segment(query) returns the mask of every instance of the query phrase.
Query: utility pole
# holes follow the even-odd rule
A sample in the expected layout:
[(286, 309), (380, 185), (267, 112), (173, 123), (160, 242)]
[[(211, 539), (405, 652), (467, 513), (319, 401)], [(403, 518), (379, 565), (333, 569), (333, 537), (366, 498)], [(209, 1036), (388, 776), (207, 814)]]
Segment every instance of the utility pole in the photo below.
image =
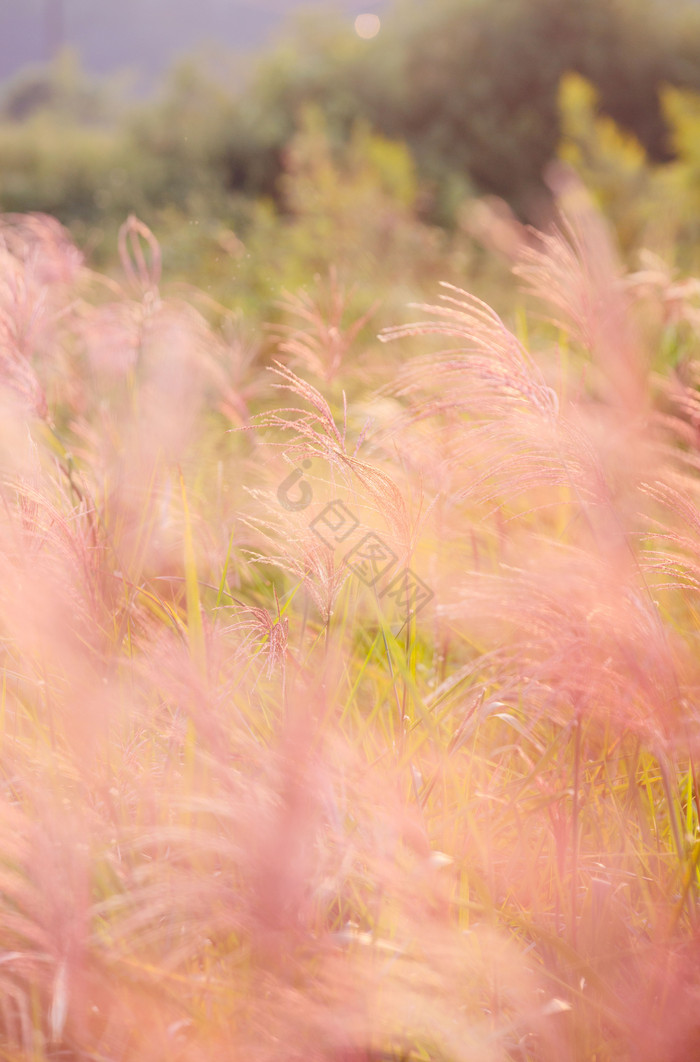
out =
[(49, 62), (54, 59), (64, 44), (65, 32), (65, 0), (44, 0), (44, 31), (46, 58)]

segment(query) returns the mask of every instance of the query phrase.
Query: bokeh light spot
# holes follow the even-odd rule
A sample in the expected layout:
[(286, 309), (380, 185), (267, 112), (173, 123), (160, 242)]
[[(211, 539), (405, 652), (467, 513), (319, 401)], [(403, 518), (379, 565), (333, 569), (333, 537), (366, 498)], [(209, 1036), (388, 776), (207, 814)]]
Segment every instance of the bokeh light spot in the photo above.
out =
[(373, 38), (378, 34), (381, 27), (381, 23), (379, 18), (376, 14), (368, 13), (357, 15), (354, 25), (355, 31), (360, 38), (365, 39), (369, 39)]

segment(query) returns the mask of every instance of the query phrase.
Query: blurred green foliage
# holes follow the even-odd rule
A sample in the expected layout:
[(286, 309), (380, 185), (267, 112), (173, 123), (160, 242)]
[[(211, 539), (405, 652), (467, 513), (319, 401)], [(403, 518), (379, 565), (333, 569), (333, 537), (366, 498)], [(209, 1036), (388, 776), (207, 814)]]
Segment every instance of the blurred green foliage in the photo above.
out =
[(670, 7), (655, 0), (471, 0), (398, 0), (373, 41), (360, 40), (339, 16), (306, 15), (246, 73), (238, 60), (217, 63), (194, 56), (175, 67), (155, 98), (138, 101), (125, 98), (126, 83), (92, 83), (70, 52), (11, 81), (0, 95), (0, 211), (46, 211), (68, 224), (100, 265), (114, 252), (116, 228), (133, 212), (159, 233), (175, 275), (200, 271), (205, 289), (219, 299), (235, 280), (237, 298), (266, 309), (282, 287), (294, 288), (333, 265), (371, 291), (389, 275), (399, 298), (421, 294), (439, 276), (450, 279), (492, 268), (459, 226), (464, 201), (481, 193), (500, 195), (520, 216), (542, 221), (550, 205), (543, 173), (558, 153), (579, 171), (616, 225), (624, 251), (631, 252), (644, 241), (689, 261), (697, 232), (700, 144), (700, 5), (680, 2)]
[(258, 198), (240, 213), (237, 225), (224, 217), (187, 225), (185, 215), (161, 217), (169, 233), (163, 245), (170, 268), (185, 278), (196, 274), (199, 286), (215, 298), (239, 306), (246, 320), (274, 320), (280, 293), (323, 283), (330, 270), (341, 284), (353, 290), (353, 306), (362, 314), (381, 296), (389, 320), (412, 299), (427, 296), (440, 280), (460, 281), (466, 271), (497, 275), (499, 284), (506, 282), (507, 270), (496, 264), (459, 229), (451, 233), (426, 221), (421, 212), (421, 186), (408, 148), (381, 136), (364, 124), (356, 123), (346, 144), (333, 143), (323, 111), (311, 104), (301, 112), (299, 128), (286, 149), (278, 199)]
[(434, 0), (428, 5), (404, 0), (386, 17), (381, 33), (371, 41), (356, 41), (342, 23), (302, 21), (287, 41), (262, 61), (245, 97), (244, 137), (233, 136), (231, 184), (240, 187), (241, 175), (251, 172), (247, 149), (262, 167), (262, 187), (268, 192), (275, 187), (284, 148), (302, 105), (311, 101), (323, 106), (332, 135), (344, 137), (359, 116), (385, 135), (409, 144), (421, 175), (435, 183), (435, 216), (444, 221), (453, 214), (455, 181), (463, 193), (470, 188), (503, 196), (522, 213), (532, 212), (543, 194), (542, 170), (555, 153), (559, 135), (557, 96), (561, 76), (574, 70), (598, 87), (601, 107), (638, 138), (654, 161), (669, 160), (671, 146), (659, 96), (665, 83), (700, 89), (700, 18), (696, 5), (662, 5), (653, 0)]
[(673, 161), (666, 163), (652, 162), (637, 138), (621, 129), (600, 107), (599, 95), (591, 83), (578, 75), (569, 74), (561, 80), (559, 99), (562, 133), (558, 151), (559, 157), (574, 169), (614, 227), (622, 251), (633, 258), (642, 246), (686, 271), (700, 271), (700, 96), (692, 92), (665, 87), (660, 97), (673, 151)]
[(114, 117), (120, 93), (126, 88), (127, 81), (123, 77), (95, 80), (88, 77), (82, 69), (78, 56), (72, 48), (64, 48), (51, 64), (30, 66), (8, 82), (0, 96), (0, 115), (5, 119), (16, 122), (29, 118), (39, 112), (49, 114), (55, 119), (93, 125)]
[[(670, 190), (670, 165), (651, 163), (641, 143), (633, 134), (623, 131), (611, 117), (601, 112), (599, 94), (590, 82), (576, 74), (568, 74), (562, 79), (559, 96), (561, 131), (559, 156), (577, 172), (603, 212), (613, 223), (623, 250), (630, 251), (653, 238), (652, 229), (661, 216), (659, 212)], [(669, 231), (668, 219), (664, 217), (663, 230)]]

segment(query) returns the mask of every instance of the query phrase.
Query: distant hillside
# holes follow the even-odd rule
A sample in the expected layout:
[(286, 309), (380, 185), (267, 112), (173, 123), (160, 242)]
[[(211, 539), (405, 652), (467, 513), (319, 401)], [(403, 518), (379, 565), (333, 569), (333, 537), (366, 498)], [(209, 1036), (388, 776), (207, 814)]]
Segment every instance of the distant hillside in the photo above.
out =
[[(223, 46), (242, 51), (252, 50), (264, 44), (294, 11), (315, 5), (294, 0), (0, 0), (0, 81), (8, 78), (28, 64), (44, 61), (61, 43), (76, 47), (86, 68), (93, 73), (109, 73), (126, 67), (136, 71), (147, 81), (160, 73), (178, 56), (204, 43), (214, 41)], [(314, 6), (347, 13), (348, 19), (363, 11), (379, 12), (387, 4), (381, 0), (325, 0)]]

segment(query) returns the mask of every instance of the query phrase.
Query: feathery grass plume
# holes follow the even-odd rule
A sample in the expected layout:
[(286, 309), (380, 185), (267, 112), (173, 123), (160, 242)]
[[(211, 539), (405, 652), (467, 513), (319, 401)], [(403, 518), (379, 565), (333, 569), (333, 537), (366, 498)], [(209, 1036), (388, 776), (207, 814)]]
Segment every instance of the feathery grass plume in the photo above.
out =
[[(481, 599), (480, 616), (506, 608), (515, 668), (522, 648), (514, 630), (533, 619), (535, 639), (527, 644), (526, 673), (532, 674), (533, 654), (555, 662), (566, 660), (565, 671), (572, 679), (581, 661), (581, 687), (588, 686), (592, 702), (620, 706), (623, 691), (634, 674), (633, 650), (622, 657), (616, 696), (595, 692), (595, 680), (611, 645), (597, 664), (586, 655), (595, 642), (589, 619), (574, 626), (572, 611), (581, 601), (584, 616), (602, 616), (612, 607), (610, 629), (602, 645), (618, 627), (646, 644), (656, 631), (660, 661), (668, 657), (662, 626), (648, 595), (630, 537), (644, 526), (638, 515), (642, 477), (663, 469), (664, 456), (653, 433), (644, 438), (639, 421), (640, 407), (628, 408), (622, 425), (615, 394), (595, 403), (584, 401), (560, 403), (541, 370), (494, 313), (462, 293), (431, 311), (434, 319), (384, 333), (387, 339), (418, 334), (444, 334), (462, 341), (465, 347), (419, 359), (400, 374), (393, 391), (412, 400), (403, 423), (410, 426), (430, 418), (447, 419), (454, 444), (452, 487), (454, 496), (471, 504), (468, 518), (484, 523), (483, 502), (509, 509), (513, 523), (507, 554), (501, 546), (494, 582), (474, 573), (452, 584), (452, 601), (445, 614), (454, 621), (460, 612), (460, 600), (476, 605), (475, 595)], [(598, 339), (592, 336), (585, 314), (594, 312), (587, 284), (596, 283), (597, 298), (608, 297), (603, 310), (625, 325), (627, 309), (618, 297), (609, 242), (598, 221), (584, 244), (578, 230), (567, 222), (571, 243), (561, 234), (543, 237), (541, 251), (527, 250), (528, 275), (536, 279), (540, 290), (573, 315), (581, 342), (593, 347), (607, 336), (606, 326)], [(641, 717), (655, 716), (662, 734), (677, 691), (670, 662), (661, 688), (649, 688)], [(433, 398), (435, 388), (423, 384), (429, 368), (444, 386), (445, 396)], [(522, 584), (523, 599), (512, 609), (505, 605), (511, 591)], [(546, 681), (565, 696), (566, 673)], [(599, 247), (604, 251), (591, 281), (590, 255)], [(566, 536), (579, 550), (565, 554), (557, 542)], [(539, 515), (544, 504), (553, 511), (550, 531)], [(547, 589), (540, 614), (536, 586)], [(562, 592), (571, 576), (578, 591), (570, 594)], [(644, 367), (642, 354), (633, 371), (641, 378)], [(623, 602), (638, 602), (630, 615)], [(536, 538), (529, 529), (536, 519), (539, 525)], [(573, 293), (573, 309), (565, 300), (570, 289)], [(552, 579), (549, 571), (554, 563), (558, 578)], [(529, 565), (523, 565), (524, 550), (529, 554)], [(637, 620), (647, 613), (640, 631)]]
[[(556, 395), (546, 383), (541, 371), (526, 349), (508, 329), (495, 312), (481, 300), (449, 284), (442, 285), (450, 294), (441, 296), (441, 305), (425, 305), (416, 307), (430, 313), (430, 319), (418, 323), (385, 329), (381, 338), (387, 341), (418, 335), (437, 335), (464, 341), (463, 346), (432, 357), (432, 368), (436, 367), (448, 377), (453, 376), (468, 367), (479, 390), (472, 398), (472, 408), (487, 413), (491, 409), (501, 412), (504, 405), (514, 404), (531, 408), (546, 416), (555, 416), (558, 409)], [(407, 395), (421, 378), (421, 371), (427, 367), (427, 358), (409, 366), (396, 383), (397, 393)], [(470, 399), (465, 392), (459, 396), (466, 403)]]
[(38, 284), (52, 287), (56, 290), (70, 288), (83, 266), (84, 259), (66, 228), (54, 218), (45, 214), (36, 213), (23, 215), (6, 213), (2, 217), (2, 244), (13, 256), (27, 265)]
[[(184, 794), (177, 785), (155, 824), (121, 841), (125, 860), (136, 863), (130, 888), (100, 911), (108, 924), (115, 968), (129, 971), (131, 948), (149, 957), (139, 965), (156, 1015), (176, 999), (182, 1000), (183, 1039), (241, 1052), (254, 1059), (343, 1057), (343, 1052), (384, 1051), (415, 1045), (456, 1058), (504, 1058), (508, 1044), (540, 1026), (546, 1040), (548, 1020), (542, 1002), (515, 952), (498, 935), (475, 930), (469, 938), (452, 935), (439, 908), (431, 907), (432, 886), (424, 848), (418, 853), (402, 841), (402, 809), (394, 774), (385, 763), (370, 768), (337, 733), (318, 731), (329, 716), (320, 691), (336, 685), (330, 677), (293, 690), (288, 711), (269, 750), (253, 740), (232, 766), (225, 741), (208, 749)], [(189, 968), (206, 971), (206, 981), (186, 977)], [(206, 984), (206, 1025), (199, 996)], [(484, 1017), (481, 1002), (490, 1002), (490, 1016)]]
[(691, 473), (697, 469), (700, 446), (700, 398), (698, 394), (698, 385), (700, 381), (700, 367), (697, 361), (691, 360), (678, 364), (670, 378), (661, 378), (658, 382), (660, 392), (667, 400), (666, 409), (657, 411), (656, 420), (668, 432), (672, 446), (668, 456), (682, 468), (685, 466)]
[(533, 716), (562, 712), (567, 716), (591, 718), (619, 730), (634, 729), (649, 746), (662, 750), (678, 728), (685, 682), (692, 681), (693, 670), (682, 642), (664, 629), (636, 569), (607, 563), (582, 552), (537, 548), (534, 542), (527, 568), (508, 567), (493, 576), (475, 573), (455, 585), (453, 600), (443, 606), (442, 615), (457, 624), (467, 605), (480, 630), (499, 644), (507, 645), (501, 660), (500, 680), (511, 690), (523, 681), (522, 704)]
[(643, 248), (639, 255), (641, 268), (626, 277), (626, 287), (634, 299), (650, 298), (655, 301), (664, 325), (677, 325), (682, 322), (687, 322), (696, 332), (700, 326), (700, 311), (695, 303), (700, 295), (700, 280), (693, 277), (683, 278), (657, 255)]
[[(198, 310), (183, 300), (162, 294), (158, 286), (160, 279), (160, 250), (152, 232), (132, 217), (120, 231), (120, 245), (128, 286), (110, 285), (111, 302), (82, 303), (75, 327), (90, 368), (92, 408), (84, 408), (71, 425), (77, 455), (89, 454), (94, 493), (100, 502), (119, 568), (130, 582), (137, 585), (145, 575), (166, 574), (169, 568), (179, 575), (180, 533), (172, 500), (172, 483), (178, 467), (187, 463), (204, 433), (204, 411), (231, 389), (225, 368), (226, 344)], [(152, 256), (148, 261), (141, 247), (140, 238), (147, 241)]]
[(353, 290), (348, 291), (339, 283), (335, 268), (331, 266), (326, 291), (322, 290), (317, 298), (304, 290), (294, 295), (287, 292), (279, 305), (288, 318), (296, 319), (300, 324), (280, 324), (273, 327), (272, 336), (277, 340), (279, 353), (291, 356), (294, 368), (304, 368), (327, 383), (332, 383), (343, 369), (357, 338), (378, 308), (377, 302), (345, 327), (344, 320)]
[[(483, 523), (491, 509), (498, 516), (504, 497), (515, 511), (541, 506), (568, 486), (570, 472), (562, 457), (556, 395), (537, 369), (533, 369), (527, 352), (491, 309), (466, 294), (450, 289), (432, 320), (382, 333), (385, 340), (424, 334), (446, 335), (457, 343), (453, 349), (411, 360), (400, 370), (390, 391), (406, 402), (405, 413), (379, 437), (386, 449), (390, 443), (402, 456), (414, 477), (431, 488), (427, 496), (428, 540), (439, 543), (430, 562), (430, 584), (439, 591), (444, 576), (446, 585), (454, 584), (454, 562), (444, 565), (443, 558), (460, 556), (460, 563), (471, 565), (482, 550), (488, 555), (493, 532)], [(444, 535), (449, 539), (449, 552), (443, 552)], [(485, 512), (478, 505), (485, 502), (490, 506)]]
[[(347, 407), (344, 394), (343, 421), (342, 431), (338, 426), (328, 403), (317, 389), (279, 362), (271, 368), (284, 382), (273, 386), (287, 390), (312, 406), (313, 412), (288, 407), (263, 413), (254, 418), (256, 427), (292, 433), (292, 442), (284, 444), (288, 455), (301, 459), (317, 456), (325, 458), (331, 471), (338, 470), (347, 482), (355, 478), (363, 489), (364, 499), (369, 501), (373, 509), (388, 525), (404, 558), (409, 557), (412, 546), (412, 529), (403, 495), (391, 476), (383, 470), (348, 453), (346, 439), (348, 430)], [(361, 443), (365, 433), (359, 437)]]
[(288, 648), (289, 624), (288, 616), (283, 618), (277, 593), (275, 588), (275, 601), (277, 609), (277, 615), (275, 619), (266, 608), (242, 605), (243, 614), (248, 618), (239, 620), (231, 629), (247, 630), (250, 641), (260, 643), (267, 659), (267, 672), (269, 677), (279, 665), (283, 670), (286, 664), (286, 656)]
[(5, 215), (0, 226), (0, 365), (4, 386), (11, 389), (35, 415), (46, 417), (48, 412), (47, 399), (36, 372), (36, 362), (50, 345), (62, 310), (62, 296), (74, 281), (81, 261), (60, 225), (48, 217), (38, 216), (24, 219)]
[(256, 417), (256, 423), (261, 427), (293, 431), (298, 438), (293, 441), (294, 447), (303, 440), (304, 448), (292, 450), (293, 454), (314, 454), (327, 457), (329, 461), (345, 455), (347, 424), (345, 408), (342, 431), (338, 426), (328, 403), (319, 390), (278, 361), (270, 369), (284, 382), (272, 384), (275, 388), (284, 389), (292, 393), (312, 407), (312, 413), (296, 407), (277, 408)]
[(25, 782), (33, 789), (38, 775), (47, 772), (44, 784), (50, 790), (55, 778), (68, 779), (82, 798), (89, 787), (92, 757), (108, 726), (112, 704), (103, 683), (113, 661), (114, 608), (118, 608), (107, 563), (107, 551), (91, 501), (77, 494), (65, 470), (46, 450), (47, 435), (33, 418), (23, 417), (15, 402), (14, 409), (5, 404), (0, 475), (0, 661), (2, 676), (0, 699), (0, 766), (21, 803)]
[[(118, 236), (119, 254), (125, 274), (134, 288), (144, 295), (150, 293), (157, 294), (162, 272), (161, 252), (158, 242), (151, 230), (133, 214), (120, 228)], [(144, 254), (141, 239), (147, 244), (150, 252), (150, 263)]]
[(521, 255), (523, 247), (532, 237), (531, 231), (522, 224), (505, 201), (495, 196), (486, 196), (473, 201), (467, 201), (460, 214), (460, 224), (469, 234), (498, 255), (506, 258), (510, 263), (515, 264)]
[[(452, 489), (462, 496), (512, 505), (518, 495), (530, 496), (532, 506), (549, 505), (561, 509), (562, 490), (568, 491), (597, 536), (620, 537), (619, 529), (629, 515), (615, 512), (623, 504), (635, 505), (634, 496), (640, 481), (663, 458), (649, 432), (651, 411), (646, 380), (648, 359), (636, 331), (611, 242), (590, 204), (573, 193), (562, 204), (562, 230), (540, 235), (540, 247), (525, 247), (520, 268), (537, 294), (555, 304), (561, 318), (558, 324), (576, 336), (582, 358), (598, 359), (600, 371), (609, 375), (610, 387), (600, 389), (597, 402), (577, 395), (550, 354), (535, 361), (493, 311), (464, 293), (443, 297), (444, 306), (429, 308), (432, 320), (385, 331), (384, 340), (432, 333), (462, 340), (463, 346), (416, 360), (400, 373), (392, 391), (411, 400), (406, 422), (441, 416), (449, 425), (451, 449), (447, 467), (463, 478), (461, 487), (452, 477)], [(455, 431), (455, 417), (466, 429)], [(437, 386), (426, 382), (437, 373)]]
[(60, 416), (61, 408), (74, 402), (81, 392), (81, 383), (76, 373), (71, 353), (71, 328), (79, 293), (86, 277), (82, 256), (65, 229), (55, 219), (42, 215), (18, 216), (4, 214), (0, 220), (0, 253), (2, 260), (0, 283), (0, 335), (2, 339), (4, 371), (7, 385), (18, 389), (36, 415), (46, 418), (49, 403), (56, 419)]
[(22, 779), (22, 810), (3, 795), (0, 813), (4, 870), (0, 876), (0, 909), (2, 952), (0, 971), (0, 1033), (4, 1049), (22, 1056), (79, 1038), (85, 1027), (84, 1000), (89, 973), (89, 921), (90, 911), (89, 852), (89, 824), (82, 811), (68, 809), (65, 797), (62, 807), (54, 802), (60, 791), (48, 792), (45, 777), (41, 789), (36, 778), (27, 773)]
[(596, 374), (592, 382), (608, 404), (629, 420), (643, 418), (648, 407), (647, 390), (648, 356), (630, 313), (630, 302), (619, 258), (605, 223), (577, 178), (562, 165), (550, 169), (550, 181), (557, 194), (561, 227), (550, 233), (539, 233), (540, 247), (524, 247), (516, 272), (526, 280), (530, 290), (557, 312), (555, 323), (571, 336), (590, 357)]
[(277, 568), (300, 581), (318, 610), (323, 622), (327, 627), (333, 614), (338, 597), (349, 576), (349, 571), (337, 557), (335, 549), (321, 540), (305, 520), (294, 514), (285, 513), (281, 517), (268, 502), (267, 512), (274, 512), (271, 516), (254, 519), (246, 518), (244, 523), (254, 530), (258, 542), (265, 551), (246, 550), (247, 555), (252, 562)]

